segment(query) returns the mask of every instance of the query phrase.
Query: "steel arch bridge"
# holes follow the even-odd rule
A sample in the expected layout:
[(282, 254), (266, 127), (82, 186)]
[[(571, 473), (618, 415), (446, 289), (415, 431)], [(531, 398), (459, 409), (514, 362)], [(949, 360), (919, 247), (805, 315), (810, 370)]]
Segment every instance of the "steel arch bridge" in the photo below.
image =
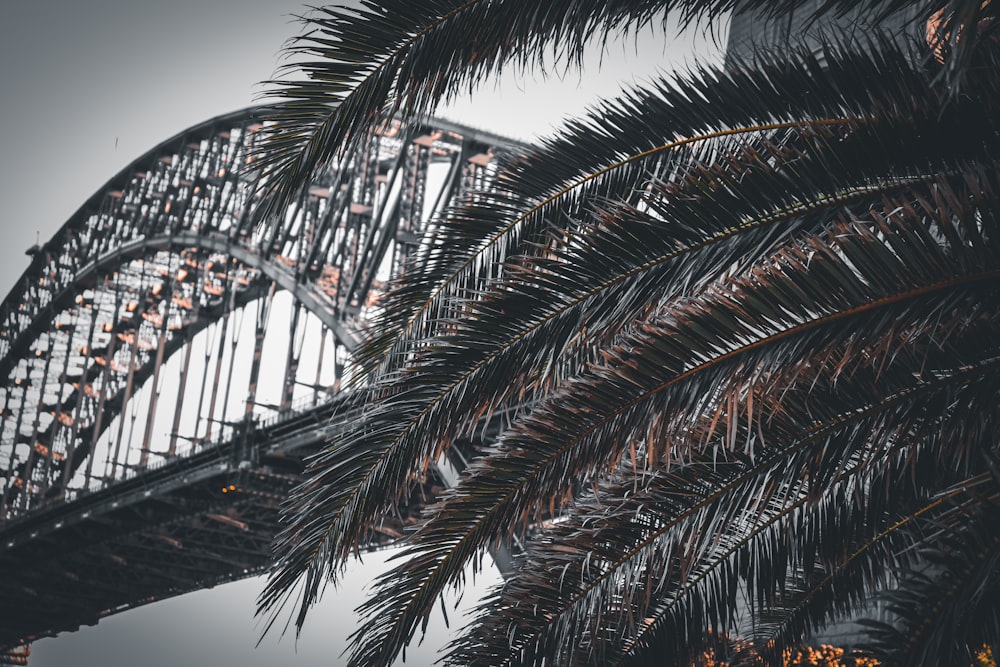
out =
[[(0, 308), (0, 652), (139, 605), (254, 574), (267, 567), (279, 504), (299, 478), (304, 457), (319, 446), (348, 358), (387, 279), (418, 246), (427, 222), (464, 188), (488, 188), (497, 155), (523, 148), (510, 140), (445, 121), (395, 122), (369, 136), (352, 155), (328, 167), (275, 222), (264, 226), (257, 217), (252, 149), (266, 110), (253, 108), (211, 119), (165, 141), (122, 170), (88, 200), (47, 243), (30, 248), (31, 263)], [(395, 538), (412, 517), (404, 513), (372, 528), (372, 546)], [(413, 506), (440, 491), (440, 475), (413, 489)]]

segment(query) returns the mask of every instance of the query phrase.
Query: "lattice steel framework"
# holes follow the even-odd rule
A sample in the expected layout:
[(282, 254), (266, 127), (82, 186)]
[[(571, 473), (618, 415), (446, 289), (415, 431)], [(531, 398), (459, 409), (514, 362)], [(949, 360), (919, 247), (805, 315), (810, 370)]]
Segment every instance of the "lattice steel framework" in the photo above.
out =
[[(462, 188), (488, 185), (496, 154), (521, 148), (509, 140), (448, 122), (394, 123), (369, 137), (352, 156), (327, 168), (275, 222), (259, 224), (251, 150), (261, 124), (262, 109), (249, 109), (210, 120), (167, 140), (125, 168), (84, 204), (47, 243), (31, 248), (32, 263), (0, 307), (0, 599), (0, 647), (70, 627), (131, 606), (255, 572), (265, 565), (279, 500), (297, 478), (301, 456), (288, 453), (321, 442), (325, 406), (340, 386), (345, 362), (381, 292), (384, 279), (418, 246), (428, 221)], [(282, 385), (273, 404), (258, 400), (262, 381)], [(290, 308), (280, 321), (271, 312), (283, 297)], [(280, 359), (279, 370), (268, 377), (266, 358)], [(379, 528), (388, 538), (398, 531), (390, 523)], [(71, 597), (48, 590), (70, 587)], [(50, 605), (69, 606), (55, 614)]]

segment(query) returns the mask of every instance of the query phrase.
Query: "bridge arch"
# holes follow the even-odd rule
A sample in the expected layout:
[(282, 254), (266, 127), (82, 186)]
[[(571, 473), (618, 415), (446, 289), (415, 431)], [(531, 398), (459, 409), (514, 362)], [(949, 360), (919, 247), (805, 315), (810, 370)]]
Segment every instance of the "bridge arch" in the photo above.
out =
[[(418, 244), (428, 219), (464, 187), (488, 188), (496, 155), (524, 147), (501, 137), (441, 120), (392, 124), (362, 141), (356, 152), (323, 171), (275, 221), (260, 225), (251, 150), (266, 109), (252, 108), (210, 119), (159, 144), (108, 180), (46, 243), (30, 248), (31, 264), (0, 305), (0, 600), (0, 651), (144, 604), (256, 574), (269, 565), (281, 502), (300, 480), (303, 458), (323, 444), (343, 367), (382, 288), (382, 282)], [(413, 487), (409, 505), (371, 529), (370, 544), (390, 542), (442, 488), (434, 472)], [(276, 377), (261, 372), (269, 355), (278, 359)], [(286, 320), (267, 321), (275, 306), (289, 311)], [(272, 405), (260, 399), (271, 391)]]
[[(426, 220), (462, 188), (489, 178), (492, 155), (518, 147), (506, 139), (447, 122), (395, 123), (367, 138), (354, 154), (324, 170), (274, 224), (260, 225), (251, 150), (267, 109), (251, 108), (213, 118), (173, 136), (126, 166), (88, 199), (48, 242), (30, 249), (31, 264), (0, 306), (0, 527), (55, 503), (66, 503), (120, 481), (160, 459), (182, 456), (200, 442), (226, 437), (226, 429), (260, 409), (255, 399), (270, 306), (277, 293), (288, 293), (294, 303), (279, 402), (270, 409), (287, 410), (295, 397), (311, 390), (315, 403), (337, 385), (345, 356), (357, 343), (369, 308), (378, 298), (382, 280), (416, 246)], [(254, 312), (256, 344), (243, 362), (252, 368), (241, 415), (217, 396), (222, 368), (232, 375), (236, 345), (228, 352), (222, 344), (235, 334), (234, 314)], [(306, 377), (298, 366), (305, 326), (319, 327), (333, 375), (319, 367)], [(204, 350), (200, 385), (190, 363), (195, 349)], [(158, 400), (164, 382), (178, 382), (168, 401)], [(220, 342), (216, 351), (197, 341), (210, 333)], [(180, 368), (178, 380), (164, 380), (170, 365)], [(165, 445), (153, 428), (168, 423)]]

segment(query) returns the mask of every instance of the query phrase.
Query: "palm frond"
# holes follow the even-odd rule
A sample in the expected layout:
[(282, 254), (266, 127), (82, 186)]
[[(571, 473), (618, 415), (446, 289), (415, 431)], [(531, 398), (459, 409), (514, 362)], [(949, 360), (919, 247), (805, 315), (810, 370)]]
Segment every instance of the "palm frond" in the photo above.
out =
[[(385, 665), (409, 641), (443, 589), (461, 583), (464, 566), (516, 530), (574, 508), (593, 486), (597, 503), (631, 456), (635, 490), (662, 466), (680, 465), (680, 477), (721, 458), (717, 479), (700, 493), (713, 500), (677, 531), (658, 534), (656, 567), (675, 567), (683, 535), (698, 547), (679, 562), (704, 570), (704, 585), (674, 603), (658, 598), (617, 607), (612, 621), (596, 602), (636, 593), (615, 585), (650, 571), (641, 558), (615, 566), (578, 602), (591, 615), (567, 614), (552, 638), (580, 629), (595, 651), (621, 645), (652, 605), (669, 605), (648, 631), (656, 638), (678, 608), (719, 627), (757, 545), (772, 544), (797, 507), (815, 509), (836, 479), (864, 497), (864, 486), (841, 473), (863, 465), (835, 446), (771, 451), (774, 442), (799, 443), (821, 411), (812, 402), (831, 396), (831, 415), (859, 424), (846, 410), (879, 403), (878, 382), (854, 367), (849, 350), (873, 362), (876, 376), (906, 369), (924, 383), (923, 365), (939, 349), (971, 364), (997, 351), (967, 342), (996, 340), (996, 284), (1000, 276), (997, 82), (991, 71), (969, 72), (978, 94), (950, 100), (892, 49), (868, 61), (833, 52), (826, 70), (807, 57), (763, 73), (718, 75), (710, 85), (675, 83), (669, 95), (631, 94), (661, 112), (635, 121), (636, 103), (622, 102), (619, 110), (626, 150), (593, 150), (580, 133), (509, 170), (500, 192), (461, 204), (439, 228), (439, 239), (457, 239), (462, 252), (452, 259), (443, 244), (427, 254), (386, 310), (408, 323), (372, 343), (369, 382), (338, 416), (338, 432), (286, 509), (288, 527), (278, 542), (279, 563), (260, 602), (272, 614), (298, 589), (298, 627), (327, 577), (335, 574), (368, 532), (454, 441), (485, 428), (494, 413), (504, 412), (503, 434), (409, 539), (404, 564), (386, 576), (365, 611), (370, 619), (356, 639), (355, 662)], [(702, 133), (692, 142), (656, 120), (692, 118), (720, 96), (731, 106), (770, 85), (819, 101), (791, 107), (787, 115)], [(896, 428), (925, 422), (905, 413), (894, 422), (866, 424), (861, 443), (873, 432), (892, 437), (870, 445), (885, 458), (886, 446), (899, 455), (889, 470), (913, 471)], [(714, 529), (743, 522), (761, 499), (774, 499), (774, 520), (758, 536)], [(582, 169), (549, 173), (535, 167), (573, 155), (578, 143)], [(756, 441), (764, 413), (788, 431)], [(978, 451), (968, 438), (955, 437), (957, 466)], [(856, 78), (861, 73), (894, 83), (874, 92)], [(938, 415), (955, 413), (946, 392), (934, 399)], [(811, 395), (805, 380), (847, 389)], [(661, 517), (628, 530), (654, 532), (670, 521)], [(765, 602), (775, 596), (764, 576), (755, 594)], [(989, 424), (995, 409), (969, 399)], [(762, 377), (784, 380), (760, 392)], [(465, 221), (483, 221), (474, 233), (463, 230)], [(883, 499), (858, 499), (857, 509)], [(677, 103), (687, 90), (695, 102)], [(626, 498), (624, 486), (609, 497)]]
[[(718, 396), (736, 368), (757, 369), (769, 358), (788, 364), (806, 349), (814, 353), (829, 343), (825, 327), (850, 316), (855, 338), (874, 327), (872, 336), (901, 321), (910, 321), (923, 306), (892, 307), (948, 288), (949, 296), (923, 303), (955, 303), (959, 293), (949, 290), (971, 280), (993, 281), (999, 273), (993, 269), (955, 279), (953, 260), (946, 260), (937, 243), (917, 244), (907, 229), (907, 254), (917, 252), (922, 258), (882, 255), (889, 247), (899, 251), (890, 225), (880, 229), (883, 239), (834, 227), (822, 244), (805, 241), (798, 252), (786, 247), (779, 262), (752, 273), (754, 281), (738, 294), (718, 295), (717, 309), (704, 309), (704, 304), (685, 303), (675, 319), (656, 325), (648, 322), (641, 333), (626, 338), (615, 351), (605, 351), (606, 361), (541, 401), (530, 415), (505, 433), (497, 452), (472, 465), (469, 476), (436, 510), (426, 526), (410, 538), (409, 560), (381, 598), (378, 594), (366, 608), (384, 606), (364, 638), (380, 650), (408, 637), (439, 592), (461, 574), (461, 567), (490, 543), (537, 515), (540, 503), (557, 508), (569, 502), (574, 486), (599, 478), (601, 470), (613, 467), (631, 441), (667, 441), (684, 425), (683, 414), (698, 414), (697, 397)], [(783, 344), (788, 336), (799, 339), (789, 343), (788, 356), (771, 349), (757, 357), (762, 345)], [(886, 288), (897, 279), (903, 291), (872, 300), (872, 290)], [(914, 275), (908, 264), (927, 270), (940, 260), (939, 274)], [(666, 426), (654, 430), (656, 415), (672, 415)], [(782, 319), (806, 310), (804, 321), (780, 323)], [(377, 632), (379, 627), (397, 632), (392, 638)], [(885, 315), (871, 316), (872, 308), (885, 309)], [(830, 271), (818, 269), (823, 261), (830, 261)], [(859, 297), (865, 301), (848, 308), (847, 303)], [(744, 309), (748, 301), (756, 307), (752, 313)]]
[(972, 662), (975, 652), (986, 645), (996, 651), (1000, 644), (1000, 537), (997, 524), (998, 486), (987, 474), (988, 483), (976, 489), (979, 493), (975, 503), (956, 504), (944, 515), (923, 521), (922, 546), (913, 566), (897, 570), (898, 582), (894, 589), (884, 594), (881, 601), (889, 621), (868, 621), (871, 650), (887, 665), (921, 664), (931, 667)]
[(660, 4), (639, 0), (605, 3), (594, 0), (558, 0), (543, 7), (521, 0), (428, 0), (417, 3), (401, 0), (364, 1), (360, 8), (336, 7), (317, 8), (303, 19), (304, 31), (285, 48), (290, 62), (284, 69), (301, 76), (271, 80), (272, 95), (283, 98), (274, 111), (255, 163), (263, 171), (273, 211), (281, 210), (320, 165), (342, 155), (359, 138), (398, 112), (408, 118), (431, 112), (438, 102), (477, 84), (507, 65), (543, 65), (548, 56), (560, 67), (579, 65), (585, 43), (650, 23), (665, 12)]
[[(836, 52), (834, 67), (822, 68), (813, 54), (803, 53), (800, 60), (766, 61), (751, 69), (720, 72), (701, 69), (688, 78), (655, 84), (652, 89), (631, 91), (616, 101), (604, 103), (581, 120), (569, 122), (559, 134), (533, 153), (516, 159), (497, 177), (497, 191), (487, 194), (475, 192), (454, 207), (435, 229), (435, 248), (420, 259), (420, 264), (404, 274), (386, 300), (385, 315), (372, 326), (373, 338), (359, 354), (359, 362), (368, 370), (406, 358), (409, 350), (437, 332), (439, 324), (454, 310), (450, 301), (474, 289), (484, 266), (502, 267), (505, 260), (540, 242), (554, 221), (561, 226), (579, 219), (607, 201), (631, 202), (655, 180), (717, 152), (719, 140), (750, 141), (759, 134), (876, 122), (888, 112), (897, 119), (908, 108), (918, 117), (938, 105), (926, 79), (912, 74), (901, 51), (889, 49), (877, 59), (851, 52)], [(903, 73), (894, 85), (873, 92), (858, 84), (887, 69)]]
[[(377, 407), (373, 407), (367, 399), (358, 400), (359, 409), (352, 411), (345, 411), (341, 419), (347, 424), (367, 424), (371, 427), (360, 433), (367, 440), (350, 446), (342, 446), (317, 463), (316, 469), (325, 468), (329, 472), (304, 490), (301, 496), (302, 500), (289, 513), (297, 518), (293, 531), (301, 531), (294, 539), (313, 542), (324, 534), (315, 531), (316, 526), (309, 526), (303, 519), (309, 506), (314, 516), (335, 516), (341, 511), (346, 491), (352, 488), (349, 481), (360, 475), (366, 475), (369, 469), (379, 461), (389, 459), (402, 462), (413, 458), (412, 453), (407, 460), (398, 448), (394, 450), (385, 450), (383, 445), (372, 446), (371, 440), (379, 436), (388, 437), (397, 425), (415, 426), (415, 419), (427, 424), (417, 396), (428, 396), (423, 405), (441, 403), (438, 414), (448, 416), (461, 413), (460, 407), (440, 401), (440, 397), (434, 394), (435, 382), (429, 380), (440, 375), (441, 371), (425, 363), (430, 372), (425, 371), (419, 378), (423, 386), (409, 393), (398, 396), (385, 409), (385, 416), (381, 417)], [(580, 328), (578, 320), (581, 312), (604, 296), (599, 289), (581, 297), (578, 290), (567, 297), (576, 306), (571, 310), (564, 307), (561, 323), (565, 333), (557, 334), (559, 321), (555, 321), (529, 338), (523, 336), (538, 327), (531, 321), (523, 322), (516, 318), (509, 317), (507, 313), (535, 309), (540, 303), (548, 309), (550, 300), (548, 294), (535, 290), (530, 296), (534, 299), (526, 304), (517, 304), (514, 299), (508, 298), (492, 311), (498, 316), (489, 319), (484, 326), (468, 330), (469, 348), (481, 349), (485, 340), (496, 339), (495, 349), (502, 351), (511, 347), (510, 343), (524, 337), (524, 342), (529, 343), (547, 339), (553, 341), (552, 348), (576, 335)], [(728, 221), (733, 215), (733, 211), (720, 208), (718, 216), (702, 215), (692, 223), (693, 227), (690, 232), (679, 226), (673, 235), (665, 233), (671, 231), (653, 218), (646, 223), (650, 228), (646, 238), (655, 243), (654, 248), (662, 248), (666, 255), (661, 257), (647, 254), (638, 264), (648, 263), (653, 268), (674, 256), (685, 254), (684, 246), (678, 243), (697, 241), (696, 233), (700, 232), (702, 239), (712, 240), (713, 234), (719, 242), (732, 235), (732, 230), (727, 230)], [(642, 292), (657, 297), (662, 291), (661, 286), (669, 276), (661, 271), (647, 280), (648, 287)], [(787, 218), (788, 214), (773, 216), (773, 206), (757, 213), (758, 226), (768, 223), (775, 223)], [(496, 356), (491, 365), (493, 375), (508, 368), (515, 368), (508, 363), (511, 354)], [(353, 473), (347, 474), (343, 465), (335, 467), (331, 462), (342, 453), (347, 456)], [(610, 267), (621, 274), (621, 266), (629, 267), (627, 260), (620, 260), (614, 264), (604, 261), (597, 265), (605, 268)], [(689, 187), (699, 192), (703, 192), (703, 181), (710, 179), (710, 175), (703, 179), (692, 181)], [(449, 352), (447, 360), (448, 370), (454, 375), (455, 355)], [(835, 206), (841, 203), (833, 189), (826, 206)], [(752, 156), (748, 158), (759, 167), (766, 167), (762, 160), (767, 157), (766, 150), (763, 158)], [(641, 222), (637, 219), (630, 229), (623, 229), (624, 234), (633, 235), (638, 232), (637, 225)], [(368, 493), (358, 493), (361, 497), (385, 498), (385, 493)], [(470, 386), (473, 380), (480, 380), (485, 373), (481, 372), (470, 378), (461, 386)], [(510, 377), (501, 377), (499, 386), (515, 386)], [(310, 558), (296, 566), (293, 570), (301, 572), (304, 565), (315, 557), (316, 551)], [(557, 278), (562, 266), (555, 264), (550, 275)], [(382, 512), (383, 508), (370, 504), (369, 514)], [(323, 577), (313, 579), (309, 589), (313, 591)], [(598, 285), (616, 282), (605, 277), (598, 281)], [(618, 297), (602, 299), (609, 304), (618, 303)], [(326, 485), (327, 480), (339, 479), (341, 483), (337, 485)], [(619, 241), (612, 241), (627, 252), (628, 246)], [(584, 257), (582, 264), (585, 268), (592, 257), (592, 252), (590, 257)], [(287, 585), (287, 579), (281, 579), (280, 589)], [(486, 318), (488, 313), (484, 310), (480, 314), (480, 318)], [(744, 225), (748, 229), (754, 228), (755, 223)], [(461, 395), (461, 391), (452, 391), (452, 395)], [(474, 356), (469, 360), (481, 364)], [(749, 162), (747, 173), (753, 171)], [(526, 295), (520, 295), (522, 303)], [(331, 540), (333, 533), (325, 537)], [(404, 473), (409, 472), (404, 468), (400, 468)], [(776, 188), (772, 187), (770, 191), (775, 192)], [(673, 241), (674, 235), (679, 240)]]
[[(753, 553), (769, 553), (787, 561), (783, 567), (800, 568), (822, 542), (828, 560), (881, 524), (887, 498), (862, 497), (866, 503), (879, 503), (857, 516), (859, 530), (848, 530), (845, 510), (859, 500), (829, 491), (838, 480), (851, 479), (844, 466), (883, 472), (883, 462), (894, 457), (878, 449), (894, 441), (893, 451), (918, 450), (915, 423), (932, 436), (919, 450), (930, 460), (923, 465), (937, 473), (942, 470), (934, 445), (947, 440), (979, 406), (950, 419), (951, 427), (943, 429), (939, 419), (941, 403), (965, 405), (968, 395), (995, 396), (997, 387), (992, 377), (996, 357), (976, 367), (936, 376), (932, 382), (917, 382), (904, 368), (920, 368), (922, 355), (914, 354), (910, 363), (893, 370), (894, 379), (889, 385), (871, 386), (859, 396), (820, 392), (817, 405), (840, 408), (807, 429), (795, 423), (810, 415), (811, 393), (805, 392), (775, 415), (780, 424), (763, 414), (740, 428), (737, 441), (756, 441), (752, 464), (743, 452), (728, 453), (722, 463), (707, 449), (669, 475), (630, 469), (624, 480), (575, 507), (565, 522), (542, 534), (540, 546), (528, 545), (528, 562), (520, 564), (500, 596), (483, 604), (488, 611), (479, 628), (462, 639), (456, 665), (478, 647), (488, 646), (497, 651), (516, 635), (522, 648), (546, 639), (538, 655), (572, 660), (565, 652), (583, 647), (586, 634), (572, 630), (590, 623), (596, 606), (629, 596), (647, 599), (632, 612), (628, 633), (640, 632), (625, 644), (633, 649), (644, 644), (643, 634), (655, 630), (655, 619), (682, 604), (675, 600), (651, 615), (647, 607), (663, 596), (673, 596), (679, 588), (663, 581), (663, 572), (647, 573), (649, 561), (675, 559), (668, 572), (691, 571), (690, 556), (677, 551), (710, 553), (722, 535), (736, 535), (739, 544), (758, 542)], [(837, 526), (832, 529), (816, 519), (783, 524), (777, 535), (795, 542), (793, 547), (763, 547), (755, 535), (770, 528), (763, 515), (774, 511), (773, 521), (785, 520), (794, 512), (824, 513), (811, 505), (824, 497), (837, 509), (826, 518)], [(758, 573), (755, 594), (764, 598), (775, 593), (770, 587), (784, 580), (773, 561), (768, 571)], [(702, 633), (713, 625), (683, 616), (689, 622), (669, 640), (683, 645), (696, 643), (686, 633)], [(895, 488), (892, 500), (905, 508), (904, 495), (924, 493), (923, 488)], [(705, 613), (720, 619), (725, 612), (704, 602)], [(933, 473), (919, 477), (939, 483), (947, 477)], [(881, 395), (889, 396), (870, 404), (854, 402)], [(672, 646), (656, 655), (675, 654), (683, 646)], [(889, 387), (898, 383), (911, 388), (893, 393)], [(724, 550), (726, 558), (736, 557), (731, 545)], [(604, 610), (603, 623), (607, 626), (612, 610)], [(895, 465), (915, 465), (898, 456)], [(762, 570), (761, 554), (753, 559)], [(726, 595), (715, 601), (728, 606)], [(608, 634), (601, 641), (615, 645)], [(557, 584), (551, 573), (560, 572)]]
[[(319, 8), (303, 18), (303, 32), (286, 46), (287, 71), (304, 76), (272, 80), (270, 94), (280, 98), (255, 163), (263, 169), (272, 212), (282, 209), (319, 166), (342, 154), (357, 138), (398, 112), (409, 118), (432, 112), (436, 105), (513, 64), (522, 68), (543, 66), (549, 57), (555, 67), (577, 66), (587, 45), (605, 39), (609, 34), (624, 33), (676, 16), (681, 27), (718, 17), (738, 6), (750, 8), (763, 7), (777, 15), (803, 4), (804, 0), (765, 1), (757, 0), (671, 0), (656, 2), (645, 0), (560, 0), (547, 3), (543, 9), (522, 0), (429, 0), (418, 3), (395, 0), (367, 1), (360, 8), (334, 7)], [(940, 17), (939, 39), (948, 45), (945, 71), (949, 82), (958, 82), (982, 42), (996, 29), (996, 7), (968, 0), (933, 0), (927, 3), (925, 19), (933, 14)], [(860, 4), (871, 12), (876, 21), (904, 3), (898, 2), (831, 0), (819, 11), (842, 11)]]
[(786, 652), (826, 626), (831, 620), (849, 618), (849, 614), (873, 610), (872, 592), (893, 583), (892, 570), (921, 561), (913, 549), (921, 540), (919, 522), (958, 496), (966, 495), (971, 485), (985, 481), (980, 474), (979, 479), (967, 480), (948, 491), (934, 495), (930, 500), (919, 497), (916, 511), (900, 518), (838, 562), (819, 563), (809, 572), (797, 572), (784, 584), (777, 599), (768, 600), (755, 617), (754, 628), (742, 650), (732, 661), (734, 665), (782, 664), (782, 659)]

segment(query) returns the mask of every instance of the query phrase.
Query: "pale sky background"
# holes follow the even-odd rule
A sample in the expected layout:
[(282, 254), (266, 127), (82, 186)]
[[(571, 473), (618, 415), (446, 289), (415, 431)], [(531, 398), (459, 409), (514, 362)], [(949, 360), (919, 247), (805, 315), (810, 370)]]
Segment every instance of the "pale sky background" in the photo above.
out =
[[(44, 243), (92, 193), (129, 162), (172, 135), (207, 118), (251, 105), (260, 89), (255, 83), (273, 74), (282, 42), (299, 31), (291, 16), (307, 10), (299, 1), (281, 0), (2, 0), (4, 21), (0, 22), (0, 251), (0, 295), (6, 295), (29, 262), (24, 253), (38, 239)], [(373, 554), (349, 573), (341, 590), (330, 590), (308, 620), (302, 638), (270, 636), (255, 650), (258, 633), (253, 619), (254, 601), (264, 582), (252, 579), (172, 599), (104, 619), (96, 626), (37, 642), (32, 648), (31, 667), (80, 665), (170, 667), (178, 666), (337, 665), (365, 586), (383, 567), (384, 554)], [(526, 140), (549, 132), (565, 116), (580, 112), (594, 99), (615, 94), (623, 82), (641, 81), (694, 58), (715, 58), (717, 53), (710, 38), (687, 35), (678, 40), (647, 31), (636, 40), (609, 46), (599, 69), (596, 49), (584, 76), (572, 74), (563, 80), (510, 77), (444, 112), (444, 116), (494, 132)], [(419, 649), (409, 649), (407, 665), (431, 665), (445, 632), (439, 626)], [(475, 603), (469, 592), (464, 607)]]

